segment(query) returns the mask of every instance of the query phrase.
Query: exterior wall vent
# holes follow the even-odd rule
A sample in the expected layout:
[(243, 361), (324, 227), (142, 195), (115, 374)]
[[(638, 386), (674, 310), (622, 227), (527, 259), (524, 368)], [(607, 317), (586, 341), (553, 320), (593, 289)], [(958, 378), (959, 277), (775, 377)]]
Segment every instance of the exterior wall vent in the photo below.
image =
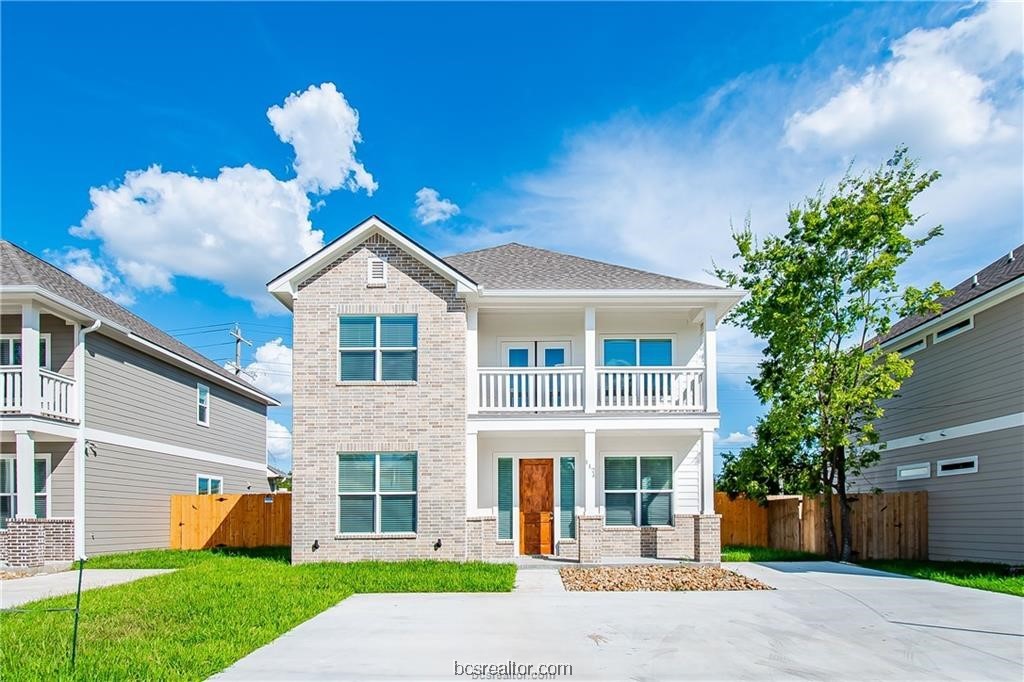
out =
[(367, 287), (387, 287), (387, 264), (385, 260), (375, 256), (371, 256), (367, 262)]

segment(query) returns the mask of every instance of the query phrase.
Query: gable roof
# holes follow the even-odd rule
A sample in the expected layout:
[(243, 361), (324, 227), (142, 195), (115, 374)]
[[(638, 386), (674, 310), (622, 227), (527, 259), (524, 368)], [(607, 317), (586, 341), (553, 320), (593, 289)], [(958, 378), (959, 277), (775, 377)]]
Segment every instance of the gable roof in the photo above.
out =
[(61, 269), (8, 241), (0, 239), (0, 287), (38, 287), (84, 309), (102, 320), (116, 324), (140, 338), (217, 375), (228, 387), (252, 396), (259, 396), (267, 405), (278, 405), (278, 401), (130, 311), (76, 279)]
[(1024, 275), (1024, 244), (1015, 248), (1005, 255), (994, 261), (971, 277), (954, 286), (952, 295), (940, 300), (942, 311), (930, 314), (910, 316), (900, 320), (892, 326), (888, 333), (877, 339), (875, 343), (884, 343), (903, 335), (934, 319), (947, 314), (986, 294), (1009, 284)]
[(724, 290), (722, 287), (669, 276), (516, 243), (509, 244), (448, 256), (445, 261), (466, 274), (483, 287), (496, 289), (535, 290)]

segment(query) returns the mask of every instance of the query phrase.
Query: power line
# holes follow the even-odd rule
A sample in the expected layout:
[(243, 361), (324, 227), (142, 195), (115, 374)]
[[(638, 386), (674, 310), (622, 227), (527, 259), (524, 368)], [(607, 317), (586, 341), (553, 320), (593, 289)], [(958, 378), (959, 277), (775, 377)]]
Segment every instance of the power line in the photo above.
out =
[(227, 327), (234, 323), (230, 322), (223, 322), (225, 323), (203, 325), (163, 330), (169, 333), (174, 333), (194, 330), (203, 329), (207, 329), (215, 327)]

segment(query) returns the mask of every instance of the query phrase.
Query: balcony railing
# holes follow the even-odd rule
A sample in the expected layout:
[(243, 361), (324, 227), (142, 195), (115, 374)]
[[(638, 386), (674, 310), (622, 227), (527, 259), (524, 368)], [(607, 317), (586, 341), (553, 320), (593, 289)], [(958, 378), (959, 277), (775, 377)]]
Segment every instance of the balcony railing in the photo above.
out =
[[(61, 420), (74, 421), (78, 419), (75, 382), (72, 378), (41, 368), (39, 372), (40, 393), (39, 414)], [(0, 413), (24, 413), (23, 398), (23, 373), (21, 367), (13, 366), (0, 367)]]
[(633, 410), (700, 411), (704, 409), (704, 368), (668, 367), (598, 367), (597, 372), (597, 410)]
[(543, 368), (483, 368), (479, 370), (480, 411), (556, 411), (583, 410), (584, 401), (583, 384), (583, 367), (569, 367)]

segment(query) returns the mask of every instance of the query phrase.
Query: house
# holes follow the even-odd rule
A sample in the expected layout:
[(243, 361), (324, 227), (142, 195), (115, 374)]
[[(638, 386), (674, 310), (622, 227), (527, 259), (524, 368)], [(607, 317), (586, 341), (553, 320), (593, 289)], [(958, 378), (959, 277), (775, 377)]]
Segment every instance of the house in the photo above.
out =
[(879, 462), (865, 471), (858, 482), (859, 489), (878, 488), (888, 491), (928, 490), (929, 555), (935, 560), (971, 560), (1024, 564), (1024, 246), (1019, 246), (954, 287), (952, 296), (942, 300), (942, 313), (906, 318), (896, 323), (880, 341), (886, 350), (897, 351), (914, 361), (914, 374), (904, 382), (899, 396), (883, 403), (884, 416), (876, 425), (884, 448)]
[(617, 557), (657, 556), (715, 562), (720, 558), (719, 520), (714, 511), (713, 440), (719, 421), (716, 375), (716, 326), (743, 292), (515, 244), (440, 258), (374, 215), (268, 283), (268, 290), (293, 312), (293, 562), (421, 558), (508, 560), (525, 555), (551, 555), (588, 562)]
[(7, 241), (0, 241), (0, 552), (0, 561), (26, 567), (91, 554), (167, 546), (169, 542), (169, 494), (268, 491), (265, 447), (267, 407), (278, 402), (68, 274)]

